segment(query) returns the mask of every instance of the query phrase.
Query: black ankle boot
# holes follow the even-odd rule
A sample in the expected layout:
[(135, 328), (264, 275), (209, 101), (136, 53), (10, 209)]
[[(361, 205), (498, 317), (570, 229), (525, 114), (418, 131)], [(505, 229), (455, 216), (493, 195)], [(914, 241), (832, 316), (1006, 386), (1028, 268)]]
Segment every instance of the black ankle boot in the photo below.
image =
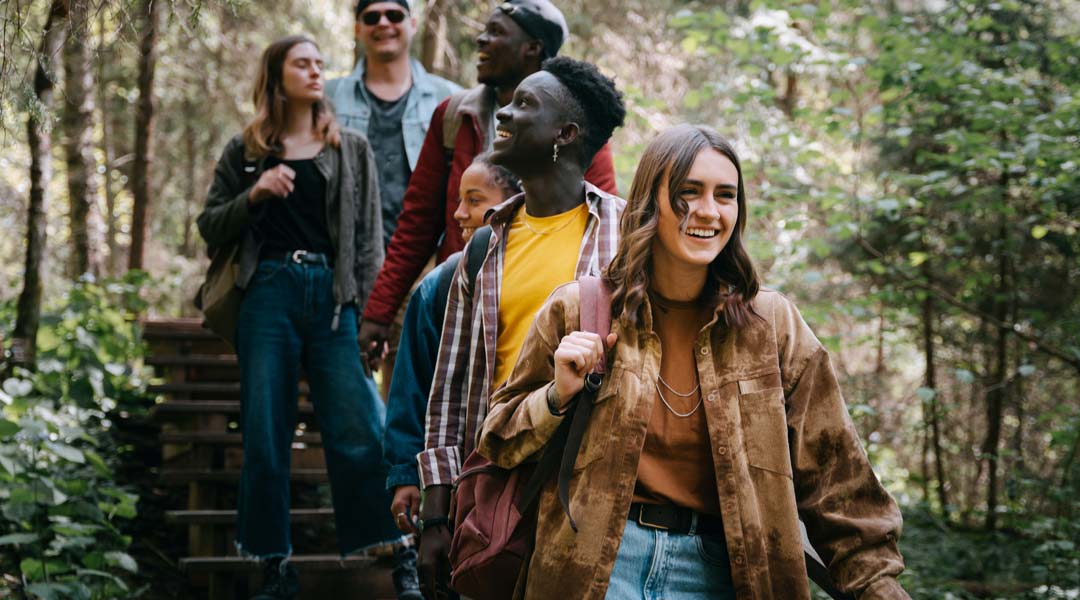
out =
[(299, 591), (299, 584), (298, 573), (292, 565), (280, 558), (264, 561), (264, 578), (262, 587), (250, 600), (295, 600)]
[(395, 552), (395, 568), (393, 572), (393, 581), (398, 600), (424, 600), (420, 590), (417, 568), (417, 550), (413, 547), (403, 547)]

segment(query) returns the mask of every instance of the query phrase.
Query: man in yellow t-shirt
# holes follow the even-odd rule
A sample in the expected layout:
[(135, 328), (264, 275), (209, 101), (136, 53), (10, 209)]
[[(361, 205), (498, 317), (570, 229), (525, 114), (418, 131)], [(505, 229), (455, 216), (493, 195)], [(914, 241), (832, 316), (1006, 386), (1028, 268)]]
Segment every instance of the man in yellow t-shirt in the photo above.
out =
[(493, 391), (509, 377), (525, 337), (539, 309), (557, 286), (586, 275), (598, 275), (614, 256), (624, 200), (603, 192), (583, 179), (588, 164), (626, 116), (622, 99), (613, 82), (588, 63), (561, 57), (545, 61), (541, 71), (527, 77), (517, 86), (511, 103), (496, 112), (496, 138), (493, 144), (492, 162), (508, 168), (520, 178), (524, 192), (498, 207), (490, 218), (490, 236), (474, 235), (469, 244), (487, 239), (485, 258), (475, 281), (469, 281), (466, 259), (461, 261), (448, 298), (437, 365), (427, 414), (425, 450), (417, 456), (424, 495), (421, 508), (420, 579), (426, 597), (430, 597), (451, 572), (447, 556), (451, 534), (447, 522), (451, 488), (467, 455), (472, 452)]

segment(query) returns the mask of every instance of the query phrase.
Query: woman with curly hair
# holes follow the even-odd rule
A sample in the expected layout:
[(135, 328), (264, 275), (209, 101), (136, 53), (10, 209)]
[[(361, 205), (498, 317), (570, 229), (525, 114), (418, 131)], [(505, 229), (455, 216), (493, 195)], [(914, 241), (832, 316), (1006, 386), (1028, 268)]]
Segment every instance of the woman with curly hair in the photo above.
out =
[(522, 588), (527, 598), (726, 598), (730, 599), (809, 598), (799, 518), (840, 589), (862, 598), (908, 598), (895, 579), (904, 566), (896, 545), (902, 519), (896, 505), (875, 477), (849, 417), (826, 352), (788, 298), (761, 287), (742, 242), (747, 217), (743, 178), (738, 158), (731, 145), (708, 127), (684, 125), (667, 130), (645, 148), (621, 224), (618, 250), (603, 279), (611, 292), (613, 323), (607, 340), (579, 330), (579, 286), (573, 282), (557, 289), (537, 315), (507, 385), (495, 393), (480, 435), (478, 451), (503, 468), (515, 468), (545, 447), (595, 363), (606, 360), (606, 373), (574, 464), (569, 507), (577, 532), (563, 513), (553, 481), (547, 483), (540, 500), (535, 547)]

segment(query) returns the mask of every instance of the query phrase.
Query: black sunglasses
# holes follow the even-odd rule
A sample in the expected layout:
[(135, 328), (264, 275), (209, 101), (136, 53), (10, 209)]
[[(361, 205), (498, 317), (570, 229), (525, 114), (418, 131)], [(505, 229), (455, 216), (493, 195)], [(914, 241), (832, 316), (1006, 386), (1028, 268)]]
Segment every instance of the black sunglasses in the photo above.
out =
[(405, 11), (398, 9), (390, 9), (383, 11), (374, 10), (365, 12), (361, 14), (361, 19), (364, 24), (368, 26), (374, 26), (378, 24), (384, 13), (390, 23), (394, 24), (398, 24), (404, 21), (407, 15)]

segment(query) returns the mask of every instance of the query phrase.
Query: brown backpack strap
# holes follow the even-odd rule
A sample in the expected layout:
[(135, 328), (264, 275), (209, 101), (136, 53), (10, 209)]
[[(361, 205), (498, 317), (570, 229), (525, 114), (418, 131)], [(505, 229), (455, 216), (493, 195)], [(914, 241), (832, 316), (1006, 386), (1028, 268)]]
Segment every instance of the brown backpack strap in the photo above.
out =
[(442, 140), (444, 152), (451, 156), (455, 146), (457, 134), (462, 124), (463, 119), (459, 113), (459, 110), (463, 100), (470, 90), (466, 89), (453, 93), (450, 97), (442, 123)]
[[(575, 396), (573, 412), (558, 427), (542, 453), (539, 463), (523, 492), (519, 504), (519, 511), (524, 514), (531, 510), (545, 482), (557, 472), (560, 501), (573, 529), (577, 532), (577, 526), (570, 513), (569, 506), (569, 483), (572, 476), (574, 463), (579, 452), (583, 436), (588, 424), (594, 404), (593, 400), (600, 387), (606, 366), (601, 360), (592, 373), (587, 375), (584, 388)], [(579, 330), (597, 333), (605, 340), (610, 330), (610, 295), (601, 278), (589, 276), (579, 279), (580, 300), (579, 305)]]

